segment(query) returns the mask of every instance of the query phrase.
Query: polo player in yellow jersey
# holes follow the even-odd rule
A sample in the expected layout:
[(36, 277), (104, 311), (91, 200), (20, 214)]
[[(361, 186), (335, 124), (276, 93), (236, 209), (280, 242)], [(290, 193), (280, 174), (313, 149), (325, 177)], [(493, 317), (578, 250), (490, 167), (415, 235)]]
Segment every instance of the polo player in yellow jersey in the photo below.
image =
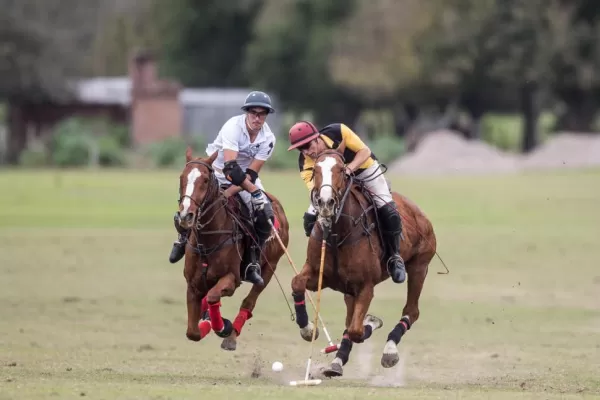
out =
[[(346, 164), (345, 174), (353, 175), (356, 181), (362, 181), (367, 189), (372, 193), (379, 219), (382, 224), (382, 230), (386, 244), (388, 258), (387, 263), (387, 269), (390, 276), (395, 283), (403, 283), (407, 277), (404, 262), (400, 254), (400, 241), (402, 230), (402, 224), (400, 216), (388, 185), (376, 157), (369, 148), (352, 129), (342, 123), (334, 123), (326, 126), (319, 131), (313, 123), (306, 121), (300, 121), (293, 125), (289, 131), (290, 146), (288, 150), (296, 149), (300, 151), (299, 158), (299, 173), (310, 191), (314, 185), (312, 179), (314, 165), (317, 155), (323, 151), (336, 148), (344, 141), (345, 145), (344, 156)], [(317, 211), (311, 203), (304, 215), (304, 227), (306, 236), (310, 236), (317, 218)]]

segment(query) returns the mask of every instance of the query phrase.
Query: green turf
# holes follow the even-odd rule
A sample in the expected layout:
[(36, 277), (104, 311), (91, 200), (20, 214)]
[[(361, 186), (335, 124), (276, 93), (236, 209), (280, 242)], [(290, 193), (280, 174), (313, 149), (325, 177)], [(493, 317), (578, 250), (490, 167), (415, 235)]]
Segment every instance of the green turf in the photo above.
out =
[[(434, 399), (543, 399), (598, 398), (600, 389), (600, 170), (492, 177), (410, 179), (392, 175), (393, 188), (414, 199), (431, 218), (438, 237), (438, 250), (451, 270), (449, 275), (436, 274), (444, 269), (438, 259), (433, 260), (421, 299), (421, 317), (400, 343), (401, 363), (386, 371), (378, 363), (387, 334), (401, 314), (407, 288), (388, 281), (377, 287), (371, 311), (384, 319), (384, 325), (368, 342), (355, 346), (342, 379), (330, 380), (315, 388), (288, 388), (289, 379), (302, 379), (310, 345), (301, 339), (289, 312), (291, 269), (284, 257), (277, 270), (286, 298), (274, 280), (259, 300), (254, 317), (246, 326), (235, 353), (222, 351), (214, 334), (198, 344), (186, 339), (185, 283), (181, 263), (171, 266), (166, 259), (175, 235), (171, 217), (177, 206), (178, 171), (155, 172), (101, 171), (0, 171), (0, 399), (84, 398), (97, 399), (142, 399), (269, 398), (392, 399), (403, 398)], [(291, 254), (299, 268), (304, 260), (306, 245), (301, 222), (309, 196), (297, 173), (263, 173), (266, 188), (281, 199), (291, 223)], [(346, 311), (340, 294), (326, 290), (323, 296), (323, 317), (332, 335), (339, 339)], [(224, 299), (224, 314), (231, 319), (249, 288), (244, 283), (233, 298)], [(269, 370), (272, 361), (282, 361), (286, 369), (278, 374)], [(317, 367), (333, 357), (314, 354)], [(327, 345), (323, 334), (318, 347)]]

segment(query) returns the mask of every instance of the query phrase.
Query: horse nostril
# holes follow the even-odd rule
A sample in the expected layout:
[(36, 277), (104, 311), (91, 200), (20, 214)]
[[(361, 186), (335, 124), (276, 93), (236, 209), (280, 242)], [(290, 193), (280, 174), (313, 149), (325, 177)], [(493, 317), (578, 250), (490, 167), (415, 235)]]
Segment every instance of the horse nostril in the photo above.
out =
[(189, 213), (185, 215), (184, 220), (187, 223), (191, 223), (194, 217), (194, 214), (193, 213)]
[(334, 200), (335, 199), (332, 198), (328, 199), (327, 204), (328, 207), (333, 207), (334, 205)]
[(317, 200), (317, 204), (320, 208), (321, 207), (323, 206), (323, 202), (321, 198), (318, 198)]

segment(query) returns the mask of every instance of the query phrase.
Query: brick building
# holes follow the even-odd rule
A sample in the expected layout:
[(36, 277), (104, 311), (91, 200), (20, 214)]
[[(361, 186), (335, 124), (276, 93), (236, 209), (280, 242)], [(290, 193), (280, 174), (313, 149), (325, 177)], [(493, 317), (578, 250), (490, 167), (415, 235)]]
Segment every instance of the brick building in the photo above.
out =
[[(72, 101), (62, 103), (10, 104), (8, 108), (5, 156), (0, 158), (0, 162), (17, 163), (21, 152), (26, 148), (30, 139), (43, 137), (50, 134), (58, 122), (70, 117), (105, 117), (114, 122), (129, 125), (132, 145), (136, 147), (142, 146), (171, 137), (202, 135), (208, 140), (214, 138), (222, 124), (230, 117), (239, 112), (245, 98), (251, 89), (193, 88), (184, 88), (176, 81), (158, 77), (156, 59), (148, 53), (139, 53), (131, 58), (128, 68), (128, 76), (118, 77), (98, 77), (76, 81), (72, 85)], [(274, 130), (279, 130), (279, 116), (269, 117), (269, 123)]]

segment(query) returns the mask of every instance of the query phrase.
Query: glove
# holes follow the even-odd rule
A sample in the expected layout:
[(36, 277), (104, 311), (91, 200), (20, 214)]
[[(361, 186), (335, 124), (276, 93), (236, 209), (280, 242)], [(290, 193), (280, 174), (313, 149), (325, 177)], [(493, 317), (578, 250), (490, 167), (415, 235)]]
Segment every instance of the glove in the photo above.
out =
[(251, 200), (254, 210), (258, 211), (262, 211), (266, 216), (269, 220), (270, 218), (273, 223), (274, 219), (274, 214), (272, 206), (270, 202), (266, 199), (264, 193), (259, 189), (255, 190), (257, 191), (251, 193)]
[(354, 171), (353, 173), (347, 166), (344, 169), (344, 173), (349, 177), (350, 177), (354, 175)]
[(263, 210), (267, 202), (263, 193), (260, 189), (257, 189), (257, 190), (251, 193), (251, 201), (254, 209), (257, 210)]

